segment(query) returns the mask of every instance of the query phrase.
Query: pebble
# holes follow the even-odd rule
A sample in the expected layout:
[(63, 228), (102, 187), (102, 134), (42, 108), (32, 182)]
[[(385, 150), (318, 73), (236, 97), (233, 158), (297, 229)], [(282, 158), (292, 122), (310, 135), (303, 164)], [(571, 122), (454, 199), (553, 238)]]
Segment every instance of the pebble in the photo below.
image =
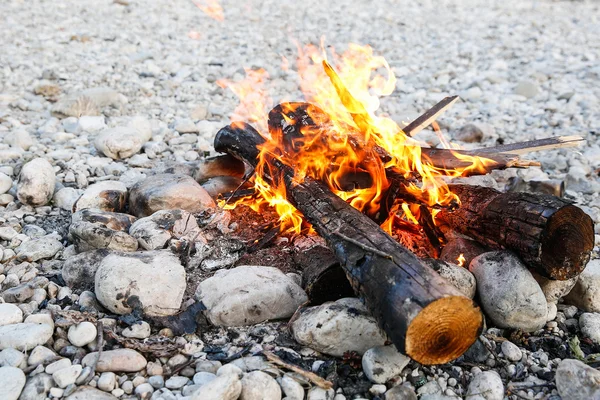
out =
[(148, 383), (150, 383), (151, 384), (153, 388), (158, 389), (162, 388), (165, 386), (165, 382), (163, 376), (159, 375), (153, 375), (148, 378)]
[(546, 324), (547, 308), (547, 302), (541, 289), (525, 265), (512, 253), (505, 251), (498, 251), (483, 254), (473, 259), (469, 268), (477, 280), (477, 290), (480, 296), (480, 303), (487, 314), (498, 327), (520, 329), (530, 332), (540, 329)]
[(144, 129), (136, 129), (136, 126), (128, 125), (130, 126), (111, 128), (104, 130), (96, 137), (94, 144), (97, 150), (112, 159), (117, 160), (128, 158), (140, 151), (144, 144), (151, 139), (151, 133)]
[(401, 385), (397, 385), (392, 388), (385, 393), (385, 400), (417, 400), (417, 396), (413, 389), (409, 387)]
[(372, 347), (383, 345), (386, 340), (376, 322), (359, 299), (353, 298), (345, 298), (332, 302), (328, 302), (316, 307), (310, 307), (302, 309), (297, 317), (291, 324), (291, 329), (294, 339), (301, 344), (323, 353), (339, 357), (348, 351), (355, 351), (359, 354), (363, 354)]
[(178, 390), (189, 383), (190, 379), (186, 377), (182, 376), (174, 376), (165, 381), (165, 387), (172, 390)]
[(97, 336), (97, 330), (96, 326), (92, 322), (85, 321), (75, 325), (71, 326), (68, 331), (68, 339), (73, 345), (78, 347), (82, 347), (96, 340)]
[(117, 400), (117, 397), (109, 393), (104, 392), (93, 387), (87, 386), (81, 386), (76, 389), (73, 393), (66, 397), (66, 400)]
[(280, 384), (281, 388), (285, 395), (287, 399), (292, 400), (303, 400), (304, 398), (305, 391), (301, 384), (297, 381), (288, 375), (284, 375), (281, 379)]
[(576, 400), (587, 400), (600, 398), (600, 371), (589, 366), (580, 361), (572, 359), (565, 359), (560, 362), (557, 368), (555, 379), (558, 392), (563, 399)]
[(45, 400), (47, 397), (54, 383), (51, 375), (44, 373), (39, 373), (34, 376), (30, 375), (21, 393), (20, 400)]
[(539, 92), (539, 87), (536, 83), (529, 81), (520, 81), (517, 85), (515, 89), (515, 93), (528, 99), (535, 97)]
[(138, 242), (135, 238), (124, 232), (108, 228), (98, 223), (92, 223), (84, 221), (79, 221), (71, 224), (69, 228), (69, 234), (72, 239), (74, 245), (77, 252), (83, 252), (98, 249), (106, 249), (127, 252), (132, 252), (137, 250), (138, 246)]
[(0, 367), (9, 366), (20, 368), (23, 368), (27, 366), (25, 354), (22, 352), (12, 348), (8, 348), (0, 351)]
[(362, 365), (364, 373), (370, 381), (381, 384), (385, 383), (394, 377), (400, 374), (410, 361), (408, 357), (402, 354), (392, 345), (388, 346), (378, 346), (370, 349), (365, 352), (362, 358)]
[(475, 124), (466, 124), (460, 128), (454, 137), (457, 140), (467, 143), (477, 143), (482, 141), (484, 137), (483, 131)]
[(186, 273), (178, 258), (168, 251), (147, 251), (138, 253), (132, 253), (110, 254), (102, 260), (96, 272), (95, 279), (95, 291), (98, 301), (109, 310), (117, 314), (126, 314), (132, 311), (130, 299), (138, 303), (143, 309), (145, 314), (149, 316), (166, 316), (176, 314), (179, 310), (186, 286)]
[(151, 176), (133, 186), (130, 192), (129, 203), (130, 210), (136, 217), (143, 217), (151, 215), (157, 211), (164, 210), (180, 209), (192, 213), (196, 213), (211, 208), (215, 208), (215, 202), (206, 191), (190, 176), (178, 174), (160, 174)]
[(234, 400), (238, 399), (242, 391), (242, 384), (237, 374), (227, 374), (220, 376), (202, 386), (191, 396), (191, 400)]
[(76, 290), (93, 290), (95, 285), (95, 275), (98, 268), (103, 259), (111, 252), (104, 249), (100, 249), (81, 253), (67, 258), (64, 263), (61, 272), (62, 278), (69, 287)]
[[(145, 368), (147, 361), (141, 354), (134, 350), (130, 349), (117, 349), (111, 350), (103, 351), (96, 366), (96, 371), (101, 372), (138, 372)], [(82, 360), (82, 366), (91, 366), (98, 356), (98, 352), (90, 352)]]
[(17, 400), (22, 392), (26, 382), (26, 377), (22, 370), (18, 368), (9, 366), (0, 367), (0, 399), (5, 400)]
[(82, 365), (73, 365), (66, 368), (61, 369), (57, 371), (52, 374), (53, 379), (57, 385), (61, 388), (66, 388), (69, 384), (74, 384), (77, 378), (82, 370)]
[(504, 386), (500, 377), (496, 371), (487, 371), (476, 374), (469, 384), (465, 400), (504, 400)]
[(144, 321), (136, 323), (129, 327), (124, 329), (122, 333), (122, 336), (130, 338), (145, 339), (149, 337), (151, 333), (151, 328), (149, 324)]
[(335, 395), (334, 389), (330, 389), (326, 390), (315, 386), (311, 388), (308, 392), (307, 396), (307, 400), (333, 400)]
[(236, 375), (242, 378), (243, 372), (244, 374), (243, 370), (236, 365), (229, 363), (231, 364), (226, 364), (222, 366), (217, 370), (216, 375), (218, 376), (231, 375), (229, 374)]
[(32, 366), (36, 366), (41, 364), (45, 364), (54, 359), (58, 357), (55, 352), (47, 347), (39, 345), (35, 347), (31, 352), (28, 359), (28, 364)]
[(6, 304), (0, 304), (0, 326), (9, 325), (19, 323), (23, 321), (23, 313), (20, 308), (13, 304), (9, 304), (5, 303)]
[(33, 323), (18, 323), (0, 327), (0, 350), (1, 350), (11, 347), (20, 350), (30, 350), (39, 345), (43, 345), (52, 337), (53, 329), (50, 325)]
[(105, 128), (106, 126), (105, 120), (104, 116), (83, 116), (78, 119), (78, 127), (81, 131), (88, 132), (96, 132), (101, 130)]
[(216, 374), (210, 372), (202, 371), (201, 372), (197, 372), (193, 377), (193, 383), (196, 385), (201, 386), (211, 381), (216, 378)]
[(207, 316), (214, 325), (221, 326), (235, 326), (250, 325), (269, 320), (286, 318), (291, 316), (301, 304), (307, 301), (307, 295), (301, 287), (277, 268), (260, 266), (239, 266), (228, 270), (219, 270), (211, 277), (201, 282), (198, 287), (195, 295), (197, 300), (202, 302), (207, 308)]
[(46, 366), (45, 371), (46, 373), (51, 375), (60, 370), (66, 368), (70, 367), (72, 364), (71, 360), (67, 358), (62, 358)]
[(579, 318), (579, 323), (581, 331), (584, 337), (590, 338), (595, 344), (600, 344), (600, 313), (583, 313)]
[(100, 376), (97, 382), (97, 388), (106, 392), (110, 392), (115, 389), (117, 383), (116, 376), (113, 372), (103, 372)]
[(78, 211), (86, 209), (94, 209), (111, 212), (119, 212), (123, 210), (126, 204), (127, 188), (123, 183), (116, 181), (101, 181), (93, 184), (89, 186), (75, 203), (73, 207), (73, 211)]
[(55, 187), (56, 177), (53, 167), (48, 161), (42, 158), (37, 158), (24, 165), (19, 176), (17, 188), (17, 196), (19, 200), (25, 204), (36, 207), (43, 206), (47, 204), (52, 199)]
[(516, 345), (509, 341), (503, 341), (501, 347), (502, 352), (506, 358), (510, 361), (515, 362), (520, 361), (522, 357), (522, 353), (520, 349)]
[(244, 400), (280, 400), (282, 397), (281, 389), (278, 383), (269, 375), (261, 371), (254, 371), (244, 375), (241, 381), (242, 386), (242, 390), (240, 398)]
[(545, 296), (548, 303), (556, 303), (566, 295), (570, 292), (577, 282), (578, 277), (563, 281), (557, 280), (552, 280), (544, 277), (536, 273), (531, 272), (534, 278), (535, 278), (542, 290)]
[(27, 241), (21, 244), (17, 249), (17, 259), (26, 261), (33, 262), (54, 257), (64, 247), (61, 242), (51, 235)]
[(438, 274), (444, 278), (461, 292), (465, 297), (474, 298), (476, 291), (476, 280), (472, 273), (468, 269), (451, 263), (438, 260), (435, 264), (434, 268), (438, 273)]
[(179, 239), (184, 237), (193, 238), (197, 236), (202, 237), (195, 218), (189, 213), (183, 210), (162, 210), (154, 213), (150, 216), (141, 218), (134, 222), (128, 232), (139, 241), (140, 246), (147, 250), (156, 250), (166, 248), (168, 243), (172, 239)]
[(1, 172), (0, 173), (0, 194), (4, 194), (8, 192), (11, 188), (13, 183), (12, 178)]
[(587, 312), (600, 312), (600, 259), (595, 259), (590, 261), (577, 280), (577, 281), (570, 293), (564, 299), (567, 304), (572, 304)]

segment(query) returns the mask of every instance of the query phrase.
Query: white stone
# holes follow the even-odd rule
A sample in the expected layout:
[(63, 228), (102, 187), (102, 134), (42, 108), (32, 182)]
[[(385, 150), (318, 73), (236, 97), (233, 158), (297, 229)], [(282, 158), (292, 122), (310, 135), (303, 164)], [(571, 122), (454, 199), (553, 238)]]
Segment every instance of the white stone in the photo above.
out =
[(220, 376), (202, 386), (191, 396), (191, 400), (235, 400), (239, 398), (242, 390), (242, 384), (237, 374), (227, 374), (226, 375)]
[(14, 367), (7, 366), (0, 368), (0, 399), (5, 400), (17, 400), (21, 394), (26, 382), (26, 378), (25, 375), (21, 369)]
[(290, 317), (307, 299), (306, 293), (299, 285), (275, 267), (251, 266), (240, 266), (227, 270), (219, 270), (211, 277), (200, 283), (196, 292), (196, 298), (204, 303), (208, 310), (207, 314), (212, 323), (219, 326), (235, 326), (250, 325), (273, 319), (280, 319)]
[(517, 346), (513, 343), (507, 340), (503, 342), (502, 343), (501, 348), (504, 355), (507, 360), (514, 362), (520, 361), (522, 357), (522, 353), (518, 346)]
[(545, 296), (548, 303), (556, 303), (570, 292), (577, 282), (578, 278), (579, 277), (575, 277), (568, 280), (563, 281), (559, 280), (552, 280), (544, 277), (536, 273), (531, 273), (536, 280), (540, 286)]
[(46, 324), (26, 323), (20, 323), (4, 326), (0, 326), (0, 350), (11, 347), (20, 350), (30, 350), (39, 345), (43, 345), (45, 343), (52, 337), (53, 331), (52, 327)]
[(66, 368), (70, 367), (72, 364), (71, 360), (67, 358), (63, 358), (53, 362), (46, 366), (45, 371), (46, 373), (51, 375), (60, 370)]
[(105, 372), (100, 375), (100, 376), (97, 382), (97, 388), (106, 392), (110, 392), (115, 389), (117, 382), (116, 375), (112, 372)]
[(176, 390), (180, 389), (184, 386), (189, 383), (190, 379), (186, 377), (182, 376), (174, 376), (166, 380), (165, 383), (165, 387), (172, 390)]
[(360, 300), (353, 298), (347, 298), (332, 302), (328, 302), (316, 307), (309, 307), (301, 311), (298, 316), (291, 324), (291, 331), (296, 341), (315, 350), (331, 355), (341, 357), (346, 351), (354, 351), (362, 355), (370, 348), (384, 344), (386, 340), (384, 335), (379, 328), (376, 321), (368, 312)]
[(104, 116), (83, 116), (79, 118), (78, 123), (80, 129), (85, 132), (96, 132), (106, 127), (105, 119)]
[(195, 218), (189, 212), (182, 210), (162, 210), (154, 213), (150, 216), (141, 218), (134, 222), (131, 226), (129, 230), (130, 235), (137, 239), (141, 247), (147, 250), (156, 250), (165, 248), (170, 240), (174, 238), (178, 239), (183, 237), (194, 238), (201, 234)]
[(332, 389), (326, 390), (315, 386), (311, 388), (308, 392), (307, 396), (307, 400), (333, 400), (335, 395), (335, 391)]
[(529, 81), (520, 81), (517, 85), (515, 89), (515, 93), (529, 99), (535, 97), (539, 92), (539, 87), (536, 83)]
[(53, 198), (53, 202), (55, 206), (67, 211), (72, 211), (74, 205), (77, 200), (83, 192), (75, 188), (65, 187), (55, 192)]
[[(145, 358), (141, 354), (134, 350), (130, 349), (117, 349), (113, 350), (103, 351), (97, 363), (96, 368), (96, 372), (137, 372), (142, 370), (146, 366), (147, 362)], [(82, 360), (82, 366), (91, 366), (98, 357), (98, 352), (93, 352), (86, 355)]]
[(46, 205), (52, 198), (55, 188), (56, 176), (53, 167), (47, 160), (40, 158), (36, 158), (24, 165), (19, 176), (19, 181), (17, 187), (17, 196), (20, 201), (28, 205), (36, 207)]
[(280, 385), (286, 397), (290, 400), (303, 400), (304, 398), (305, 391), (301, 384), (297, 381), (288, 375), (285, 375), (281, 378)]
[(0, 326), (8, 325), (22, 322), (23, 318), (23, 313), (20, 308), (13, 304), (8, 303), (0, 304)]
[(525, 331), (534, 331), (543, 327), (546, 323), (547, 311), (547, 303), (543, 292), (525, 265), (512, 253), (505, 251), (498, 251), (483, 254), (473, 259), (469, 268), (477, 280), (477, 289), (480, 296), (480, 302), (485, 312), (497, 326), (505, 328), (521, 329)]
[(117, 160), (130, 157), (139, 152), (143, 145), (151, 139), (151, 131), (142, 118), (138, 118), (130, 122), (128, 126), (117, 127), (104, 130), (96, 137), (94, 144), (97, 149), (105, 155), (113, 159)]
[(109, 393), (104, 392), (95, 388), (88, 386), (81, 386), (74, 392), (67, 397), (66, 396), (66, 400), (117, 400), (117, 397)]
[(30, 375), (26, 382), (25, 386), (22, 391), (21, 395), (20, 400), (45, 400), (50, 390), (54, 384), (51, 376), (45, 373), (39, 373), (34, 376)]
[(590, 338), (594, 342), (597, 344), (600, 344), (600, 313), (583, 313), (579, 318), (579, 323), (581, 331), (584, 337)]
[(22, 260), (33, 262), (43, 259), (48, 259), (53, 257), (64, 247), (60, 241), (56, 239), (56, 237), (52, 235), (49, 235), (24, 242), (17, 248), (17, 257)]
[(476, 374), (469, 384), (465, 400), (504, 400), (504, 387), (501, 379), (497, 372), (493, 371), (487, 371)]
[(373, 382), (382, 384), (385, 383), (392, 378), (400, 374), (410, 361), (408, 357), (398, 352), (394, 345), (388, 346), (380, 346), (374, 347), (366, 351), (362, 358), (362, 364), (363, 370), (368, 379)]
[(186, 276), (185, 271), (178, 258), (173, 254), (167, 251), (149, 251), (140, 253), (122, 254), (110, 254), (103, 259), (99, 266), (95, 276), (95, 292), (98, 300), (106, 308), (117, 314), (126, 314), (133, 311), (126, 301), (133, 298), (141, 303), (145, 313), (150, 316), (160, 316), (173, 315), (179, 311), (186, 285)]
[(24, 353), (18, 350), (12, 348), (8, 348), (0, 351), (0, 367), (9, 366), (20, 368), (26, 367), (27, 365), (25, 358), (26, 358)]
[(575, 285), (569, 294), (564, 299), (565, 303), (574, 305), (583, 310), (589, 312), (600, 312), (600, 259), (595, 259), (590, 261), (585, 269), (580, 275)]
[(281, 400), (282, 397), (280, 385), (269, 375), (261, 371), (254, 371), (244, 375), (241, 381), (242, 385), (242, 390), (240, 398), (242, 400)]
[(203, 371), (201, 371), (196, 373), (193, 377), (193, 384), (201, 386), (213, 380), (217, 377), (215, 374), (209, 372)]
[(222, 376), (232, 374), (242, 378), (243, 373), (243, 370), (236, 365), (235, 365), (231, 363), (230, 364), (226, 364), (220, 367), (219, 368), (216, 373), (217, 376)]
[(558, 392), (563, 399), (576, 400), (588, 400), (600, 398), (600, 372), (578, 360), (572, 359), (565, 359), (560, 362), (556, 371), (555, 379)]
[(78, 211), (86, 209), (97, 209), (105, 211), (120, 211), (119, 206), (125, 203), (125, 199), (127, 194), (127, 187), (122, 183), (118, 181), (101, 181), (89, 186), (77, 201), (74, 206), (74, 210)]
[(73, 345), (78, 347), (82, 347), (96, 340), (97, 336), (97, 330), (96, 326), (92, 322), (85, 321), (75, 325), (71, 326), (68, 331), (68, 339)]
[(438, 265), (439, 269), (437, 269), (438, 274), (444, 278), (461, 292), (461, 293), (470, 298), (474, 298), (476, 291), (476, 280), (472, 273), (466, 268), (449, 263), (438, 261)]
[(0, 173), (0, 194), (3, 194), (8, 192), (11, 188), (13, 183), (12, 178), (1, 172)]
[(57, 354), (52, 350), (47, 347), (39, 345), (35, 347), (31, 352), (28, 359), (28, 365), (35, 366), (48, 363), (49, 361), (58, 358)]
[(77, 378), (80, 374), (82, 370), (82, 365), (73, 365), (67, 368), (61, 369), (53, 373), (52, 376), (55, 382), (59, 387), (65, 389), (69, 384), (74, 384)]
[(145, 339), (149, 337), (151, 333), (151, 328), (149, 324), (145, 321), (141, 321), (141, 322), (133, 324), (133, 325), (124, 329), (122, 333), (124, 337), (140, 339)]

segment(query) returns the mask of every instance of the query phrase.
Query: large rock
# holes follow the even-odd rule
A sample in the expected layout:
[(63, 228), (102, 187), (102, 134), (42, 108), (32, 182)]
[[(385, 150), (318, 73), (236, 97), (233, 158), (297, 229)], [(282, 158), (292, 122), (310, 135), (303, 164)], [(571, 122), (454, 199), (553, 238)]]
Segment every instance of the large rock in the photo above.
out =
[(590, 338), (594, 342), (597, 344), (600, 344), (600, 313), (583, 313), (579, 318), (579, 323), (581, 331), (584, 337)]
[(392, 378), (400, 374), (410, 361), (411, 359), (397, 351), (394, 345), (388, 346), (377, 346), (366, 351), (362, 358), (362, 366), (365, 374), (369, 380), (376, 383), (383, 384)]
[(239, 398), (242, 390), (242, 386), (238, 374), (226, 374), (218, 377), (200, 387), (197, 391), (193, 393), (191, 400), (235, 400)]
[(328, 302), (316, 307), (310, 307), (303, 309), (298, 317), (291, 324), (291, 330), (295, 340), (301, 344), (330, 355), (341, 357), (345, 352), (354, 351), (362, 355), (371, 347), (384, 345), (386, 338), (379, 328), (376, 321), (369, 313), (359, 299), (353, 298), (345, 298), (332, 302)]
[(545, 325), (548, 311), (547, 304), (544, 294), (528, 269), (513, 253), (505, 251), (483, 253), (471, 262), (469, 269), (475, 275), (477, 282), (477, 290), (480, 296), (480, 302), (485, 312), (497, 326), (505, 328), (521, 329), (525, 331), (534, 331), (541, 328)]
[(113, 230), (127, 232), (130, 228), (133, 222), (135, 222), (136, 218), (128, 214), (91, 209), (86, 209), (75, 212), (72, 216), (72, 223), (84, 221), (92, 223), (96, 223)]
[(51, 375), (45, 373), (41, 373), (34, 376), (30, 376), (25, 385), (18, 400), (46, 400), (48, 396), (50, 389), (54, 386), (54, 382)]
[(52, 235), (48, 235), (43, 237), (23, 242), (17, 249), (17, 258), (20, 260), (32, 262), (38, 261), (42, 259), (47, 259), (51, 258), (64, 248), (63, 247), (62, 243), (56, 239), (56, 237)]
[(49, 324), (26, 323), (18, 323), (0, 327), (0, 350), (12, 347), (19, 350), (30, 350), (39, 345), (46, 343), (52, 336), (54, 330)]
[(66, 400), (117, 400), (118, 398), (111, 394), (97, 389), (89, 386), (82, 386), (77, 388), (73, 393), (66, 397)]
[(136, 251), (138, 247), (138, 241), (127, 233), (122, 231), (111, 229), (99, 223), (93, 223), (85, 221), (79, 221), (71, 224), (69, 228), (69, 234), (75, 246), (76, 251), (79, 253), (97, 249), (105, 249), (128, 252)]
[(110, 250), (101, 249), (81, 253), (68, 258), (64, 263), (62, 269), (62, 278), (69, 287), (81, 291), (88, 290), (90, 291), (94, 289), (95, 283), (95, 274), (101, 262), (107, 255), (111, 254)]
[(149, 251), (138, 253), (112, 253), (103, 259), (96, 272), (95, 281), (95, 291), (97, 298), (104, 307), (117, 314), (126, 314), (132, 312), (133, 307), (142, 307), (145, 313), (150, 316), (162, 316), (173, 315), (179, 311), (186, 285), (186, 276), (185, 271), (178, 258), (173, 254), (167, 251)]
[(216, 274), (200, 283), (196, 292), (196, 298), (204, 303), (207, 308), (207, 316), (213, 324), (220, 326), (234, 326), (251, 325), (268, 320), (279, 319), (290, 317), (307, 299), (306, 294), (301, 287), (289, 277), (276, 268), (260, 266), (242, 266), (227, 270), (218, 270)]
[(472, 273), (467, 268), (448, 262), (437, 260), (426, 259), (422, 260), (435, 270), (438, 274), (444, 278), (461, 292), (463, 295), (472, 299), (475, 295), (476, 291), (476, 280)]
[(5, 367), (0, 367), (0, 399), (5, 400), (17, 400), (21, 394), (26, 382), (26, 378), (25, 375), (21, 369), (14, 367), (7, 366)]
[(141, 218), (132, 225), (129, 231), (130, 235), (137, 239), (141, 247), (147, 250), (156, 250), (165, 248), (172, 238), (179, 239), (183, 237), (187, 237), (194, 239), (202, 238), (196, 219), (189, 213), (183, 210), (160, 210), (148, 217)]
[(486, 371), (478, 374), (473, 378), (468, 387), (466, 398), (466, 400), (504, 400), (504, 387), (500, 376), (494, 371)]
[(600, 312), (600, 259), (596, 259), (589, 262), (587, 266), (579, 276), (576, 283), (571, 291), (565, 298), (565, 303), (574, 305), (583, 310), (589, 312)]
[(536, 273), (531, 272), (534, 278), (535, 278), (542, 290), (545, 296), (548, 303), (556, 303), (570, 292), (577, 282), (578, 277), (570, 278), (572, 279), (562, 281), (558, 280), (552, 280), (544, 277)]
[(40, 158), (36, 158), (24, 165), (19, 176), (19, 181), (17, 187), (17, 196), (20, 201), (31, 206), (37, 207), (46, 205), (52, 199), (55, 187), (56, 177), (53, 167), (47, 160)]
[(560, 362), (557, 369), (555, 377), (556, 381), (556, 387), (560, 395), (563, 399), (576, 400), (592, 400), (600, 399), (600, 371), (589, 366), (580, 361), (572, 359), (565, 359)]
[(89, 186), (81, 196), (75, 203), (73, 207), (73, 212), (88, 209), (96, 209), (111, 212), (120, 212), (125, 208), (127, 197), (127, 187), (122, 183), (118, 181), (102, 181)]
[(129, 202), (130, 210), (133, 214), (139, 217), (149, 216), (160, 210), (166, 210), (179, 209), (194, 213), (202, 211), (208, 208), (215, 208), (215, 203), (208, 193), (190, 176), (178, 174), (160, 174), (149, 177), (133, 186), (131, 190)]
[(103, 351), (98, 360), (98, 352), (93, 352), (86, 355), (82, 360), (83, 367), (92, 366), (97, 360), (96, 371), (99, 372), (138, 372), (145, 368), (147, 364), (147, 360), (141, 354), (134, 350), (124, 348), (120, 349)]
[(23, 318), (23, 313), (20, 308), (13, 304), (0, 304), (0, 326), (10, 325), (22, 322)]
[(103, 131), (97, 136), (94, 144), (97, 150), (101, 152), (108, 157), (117, 160), (127, 158), (139, 152), (145, 143), (149, 141), (152, 137), (152, 131), (149, 121), (136, 116), (128, 125), (114, 128), (110, 128)]

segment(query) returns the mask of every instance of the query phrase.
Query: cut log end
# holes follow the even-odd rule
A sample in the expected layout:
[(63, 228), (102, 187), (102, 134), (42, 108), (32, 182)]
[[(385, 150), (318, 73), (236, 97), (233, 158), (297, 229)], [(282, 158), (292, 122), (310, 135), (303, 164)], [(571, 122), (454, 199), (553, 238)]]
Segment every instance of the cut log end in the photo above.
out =
[(583, 271), (589, 260), (591, 252), (594, 246), (594, 229), (592, 219), (583, 211), (574, 205), (568, 205), (559, 209), (550, 217), (541, 241), (541, 263), (550, 278), (558, 280), (566, 280), (576, 276)]
[(429, 304), (411, 321), (406, 334), (406, 354), (419, 363), (426, 365), (444, 364), (457, 358), (465, 352), (475, 341), (479, 336), (482, 326), (482, 315), (478, 306), (470, 298), (459, 296), (449, 296), (434, 301)]

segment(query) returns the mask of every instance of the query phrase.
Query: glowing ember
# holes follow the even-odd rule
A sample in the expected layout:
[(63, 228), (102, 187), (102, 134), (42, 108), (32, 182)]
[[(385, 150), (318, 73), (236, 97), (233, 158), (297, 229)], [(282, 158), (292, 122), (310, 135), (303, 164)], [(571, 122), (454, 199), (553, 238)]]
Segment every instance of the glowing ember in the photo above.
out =
[(218, 21), (224, 21), (224, 14), (223, 9), (218, 0), (193, 0), (193, 3), (201, 10), (210, 17)]
[(458, 265), (462, 267), (464, 266), (466, 260), (463, 254), (462, 253), (458, 256), (457, 261)]
[[(342, 55), (333, 52), (330, 63), (326, 58), (323, 47), (309, 46), (300, 49), (297, 63), (300, 86), (306, 100), (314, 106), (306, 107), (306, 103), (284, 103), (282, 126), (269, 132), (267, 122), (272, 103), (267, 91), (268, 75), (264, 70), (246, 70), (246, 79), (236, 82), (222, 80), (217, 83), (222, 87), (228, 87), (242, 100), (232, 117), (232, 121), (241, 120), (251, 122), (266, 140), (261, 150), (253, 182), (257, 197), (243, 199), (227, 207), (232, 208), (241, 203), (258, 211), (265, 203), (274, 207), (279, 215), (283, 231), (301, 232), (303, 221), (301, 214), (286, 201), (285, 188), (279, 177), (280, 173), (268, 160), (275, 158), (292, 167), (298, 180), (309, 176), (327, 183), (332, 191), (358, 209), (374, 216), (380, 208), (391, 185), (389, 176), (397, 176), (405, 182), (405, 189), (414, 200), (414, 204), (397, 201), (386, 211), (391, 216), (381, 226), (391, 234), (394, 229), (394, 221), (398, 218), (415, 225), (419, 225), (419, 203), (430, 207), (445, 206), (458, 202), (457, 196), (451, 193), (442, 177), (447, 176), (460, 176), (467, 171), (484, 167), (489, 160), (455, 153), (457, 157), (466, 162), (467, 167), (451, 170), (435, 167), (422, 156), (419, 143), (406, 135), (392, 119), (376, 115), (380, 102), (378, 97), (392, 94), (397, 80), (385, 59), (373, 54), (371, 47), (352, 44)], [(305, 113), (312, 121), (294, 127), (301, 134), (291, 137), (285, 126), (300, 124), (293, 117), (299, 112)], [(274, 183), (269, 184), (261, 178), (266, 175), (272, 177)], [(361, 180), (368, 183), (348, 185), (349, 181)], [(284, 58), (284, 69), (289, 64)], [(347, 177), (364, 177), (353, 180)]]

